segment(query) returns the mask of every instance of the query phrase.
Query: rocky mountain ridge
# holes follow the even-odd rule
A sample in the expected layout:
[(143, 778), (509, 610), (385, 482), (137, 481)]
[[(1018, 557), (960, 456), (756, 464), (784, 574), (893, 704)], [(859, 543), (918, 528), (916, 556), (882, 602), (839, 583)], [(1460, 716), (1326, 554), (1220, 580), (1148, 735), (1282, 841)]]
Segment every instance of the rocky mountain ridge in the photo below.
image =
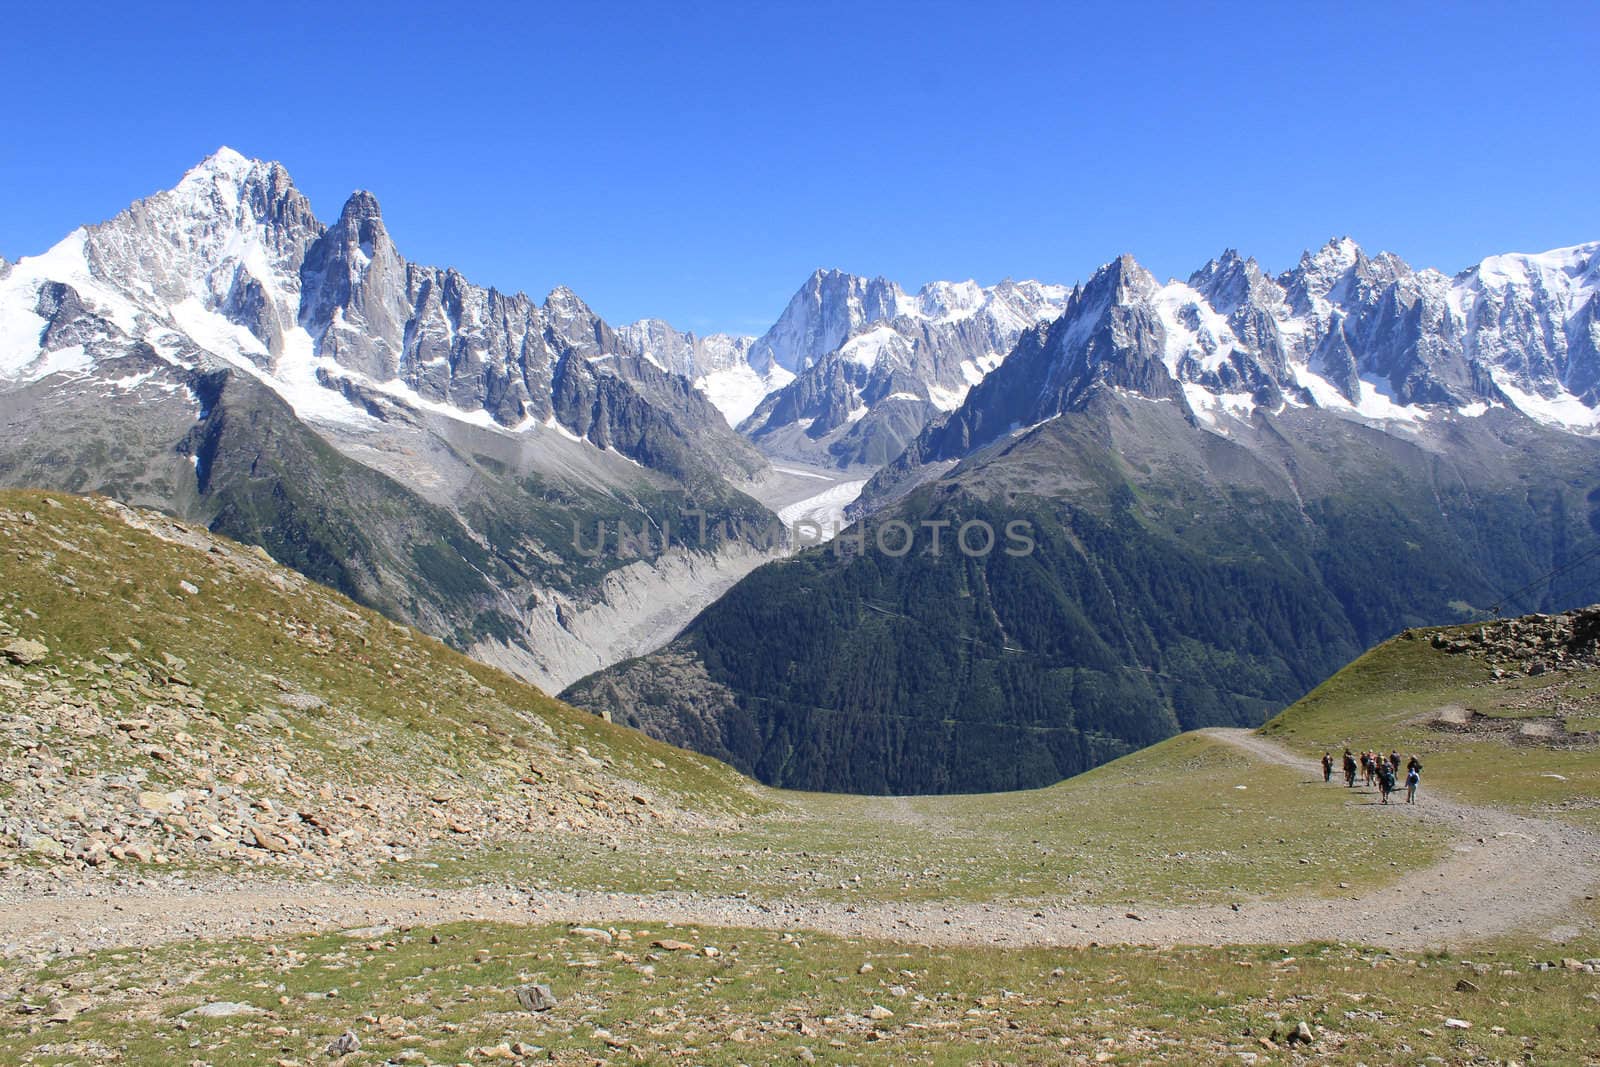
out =
[(749, 359), (755, 337), (714, 334), (702, 337), (690, 332), (680, 331), (661, 319), (644, 319), (616, 331), (621, 343), (638, 356), (669, 372), (689, 379), (723, 414), (735, 428), (748, 417), (763, 398), (792, 380), (793, 373), (773, 362), (759, 370)]
[(886, 278), (866, 278), (836, 270), (817, 270), (800, 289), (776, 324), (750, 347), (750, 362), (792, 369), (796, 379), (767, 396), (740, 428), (770, 455), (842, 466), (878, 466), (894, 457), (926, 422), (958, 405), (968, 390), (1003, 360), (1024, 330), (1059, 314), (1068, 291), (1064, 287), (1008, 279), (986, 289), (975, 282), (932, 282), (911, 295)]
[[(95, 316), (168, 361), (191, 367), (194, 348), (260, 378), (306, 419), (362, 430), (394, 406), (426, 409), (488, 428), (573, 435), (653, 467), (665, 458), (648, 443), (650, 420), (662, 422), (717, 473), (746, 478), (762, 466), (700, 394), (633, 350), (569, 289), (557, 288), (543, 303), (472, 284), (454, 269), (421, 266), (404, 260), (387, 231), (376, 197), (364, 191), (351, 194), (333, 225), (324, 227), (282, 166), (222, 149), (186, 174), (174, 189), (141, 200), (109, 222), (81, 228), (47, 253), (18, 263), (0, 294), (9, 337), (0, 374), (27, 380), (55, 370), (89, 371), (98, 355), (46, 330), (42, 308), (60, 309), (44, 289), (71, 288), (74, 307)], [(30, 347), (24, 341), (36, 328), (44, 339)]]
[[(283, 168), (223, 149), (189, 172), (174, 188), (139, 201), (108, 222), (81, 228), (47, 252), (12, 265), (0, 286), (0, 483), (103, 492), (130, 503), (160, 507), (266, 549), (302, 572), (552, 688), (614, 658), (636, 653), (675, 617), (687, 617), (766, 555), (738, 534), (741, 524), (764, 530), (771, 514), (744, 492), (767, 465), (690, 381), (643, 358), (571, 291), (557, 288), (543, 303), (470, 284), (457, 271), (411, 264), (399, 254), (372, 195), (355, 193), (332, 225), (320, 223)], [(707, 542), (583, 556), (576, 543), (601, 529), (673, 524), (698, 511), (712, 520)]]
[(1096, 390), (1109, 389), (1177, 405), (1191, 422), (1219, 435), (1235, 434), (1259, 414), (1299, 407), (1320, 409), (1400, 435), (1427, 435), (1430, 419), (1450, 415), (1475, 419), (1496, 408), (1509, 409), (1561, 430), (1586, 434), (1600, 430), (1600, 318), (1600, 242), (1537, 254), (1495, 255), (1451, 279), (1431, 269), (1415, 270), (1389, 252), (1370, 257), (1348, 238), (1333, 240), (1276, 279), (1231, 249), (1181, 282), (1160, 283), (1130, 256), (1121, 256), (1074, 289), (1061, 317), (1028, 332), (1002, 367), (983, 381), (947, 419), (925, 430), (887, 476), (868, 488), (868, 497), (883, 497), (921, 465), (955, 460), (1063, 413), (1082, 409)]

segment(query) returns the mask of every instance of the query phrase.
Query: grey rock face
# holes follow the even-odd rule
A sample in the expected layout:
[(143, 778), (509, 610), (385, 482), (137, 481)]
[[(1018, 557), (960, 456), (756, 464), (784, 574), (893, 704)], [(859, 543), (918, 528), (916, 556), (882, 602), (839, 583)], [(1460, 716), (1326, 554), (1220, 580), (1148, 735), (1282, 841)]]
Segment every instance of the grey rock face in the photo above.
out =
[(302, 292), (298, 318), (316, 342), (316, 352), (381, 383), (400, 377), (405, 357), (405, 336), (414, 316), (407, 269), (386, 232), (376, 199), (369, 193), (357, 192), (348, 199), (337, 222), (311, 246), (300, 268)]
[(711, 468), (746, 477), (761, 465), (715, 410), (669, 368), (660, 367), (564, 286), (551, 292), (541, 307), (522, 294), (511, 296), (470, 284), (456, 271), (407, 264), (394, 249), (371, 194), (357, 193), (347, 203), (340, 219), (312, 247), (302, 268), (301, 322), (316, 341), (317, 353), (376, 382), (400, 381), (424, 399), (468, 412), (482, 410), (506, 428), (551, 421), (603, 448), (613, 448), (650, 467), (665, 462), (665, 452), (698, 451)]
[(46, 326), (39, 336), (41, 351), (48, 352), (74, 345), (89, 346), (105, 339), (109, 333), (106, 323), (94, 316), (75, 289), (66, 283), (48, 282), (41, 286), (34, 312), (46, 321)]

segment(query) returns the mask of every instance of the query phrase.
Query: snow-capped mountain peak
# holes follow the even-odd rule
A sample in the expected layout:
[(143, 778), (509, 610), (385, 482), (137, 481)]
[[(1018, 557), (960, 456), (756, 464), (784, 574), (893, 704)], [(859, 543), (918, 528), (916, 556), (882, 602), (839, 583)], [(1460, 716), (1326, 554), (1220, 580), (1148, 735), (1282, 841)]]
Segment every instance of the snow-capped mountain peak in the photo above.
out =
[(1231, 249), (1183, 281), (1159, 285), (1129, 256), (1118, 257), (1074, 291), (1059, 322), (983, 383), (925, 446), (924, 457), (949, 458), (1012, 427), (1032, 425), (1083, 404), (1104, 387), (1183, 405), (1196, 423), (1224, 436), (1258, 412), (1276, 413), (1286, 405), (1318, 408), (1397, 432), (1408, 432), (1434, 418), (1480, 416), (1495, 408), (1512, 408), (1540, 422), (1581, 433), (1600, 433), (1600, 242), (1533, 255), (1492, 256), (1452, 279), (1434, 270), (1416, 271), (1390, 252), (1369, 256), (1347, 237), (1302, 256), (1297, 267), (1274, 279)]
[(927, 283), (916, 294), (914, 314), (937, 321), (947, 321), (969, 317), (977, 313), (991, 296), (976, 281), (970, 280), (960, 282), (935, 281)]
[(773, 454), (832, 463), (883, 462), (932, 416), (957, 407), (969, 389), (1004, 358), (1023, 331), (1060, 313), (1068, 294), (1064, 287), (1009, 279), (988, 288), (971, 281), (932, 281), (911, 295), (894, 282), (825, 269), (810, 276), (771, 330), (751, 346), (749, 361), (757, 367), (777, 365), (797, 368), (795, 381), (764, 399), (742, 428)]
[[(21, 383), (64, 371), (89, 374), (102, 361), (122, 367), (130, 351), (184, 370), (222, 366), (244, 371), (276, 392), (303, 418), (351, 432), (376, 430), (389, 409), (434, 414), (514, 434), (559, 425), (561, 436), (652, 459), (652, 434), (716, 442), (706, 462), (749, 470), (760, 462), (694, 390), (644, 379), (655, 373), (599, 365), (610, 354), (626, 354), (615, 333), (568, 289), (555, 290), (543, 308), (522, 294), (510, 296), (471, 284), (456, 271), (407, 263), (388, 233), (376, 196), (361, 190), (349, 196), (332, 226), (322, 224), (282, 167), (223, 148), (192, 168), (172, 188), (138, 201), (111, 220), (76, 231), (44, 255), (21, 262), (0, 281), (0, 377)], [(670, 409), (670, 427), (657, 424)]]
[(1304, 252), (1296, 268), (1281, 275), (1278, 280), (1294, 315), (1314, 318), (1322, 328), (1326, 328), (1331, 316), (1347, 305), (1368, 302), (1377, 292), (1412, 273), (1411, 268), (1396, 255), (1386, 252), (1370, 258), (1351, 237), (1333, 239), (1316, 252)]
[[(242, 324), (260, 341), (258, 363), (265, 363), (267, 351), (281, 351), (283, 334), (294, 326), (298, 287), (298, 261), (323, 228), (280, 164), (248, 159), (224, 147), (187, 172), (175, 187), (138, 201), (109, 221), (78, 229), (43, 255), (23, 260), (7, 280), (4, 318), (24, 321), (43, 284), (70, 285), (85, 310), (97, 315), (130, 337), (148, 337), (157, 351), (173, 351), (173, 343), (205, 345), (213, 337), (193, 338), (190, 328), (198, 319), (220, 313), (219, 329), (226, 335)], [(20, 361), (30, 346), (18, 339), (9, 346), (8, 362)]]
[(1229, 315), (1242, 304), (1261, 297), (1271, 286), (1265, 274), (1255, 259), (1242, 257), (1236, 250), (1230, 248), (1198, 270), (1188, 279), (1188, 285), (1199, 293), (1220, 314)]
[(1516, 286), (1541, 289), (1553, 293), (1571, 289), (1575, 286), (1594, 286), (1600, 277), (1600, 241), (1535, 253), (1511, 253), (1489, 256), (1464, 273), (1475, 276), (1479, 285), (1497, 288)]
[(224, 145), (186, 172), (176, 185), (165, 195), (174, 202), (192, 205), (196, 214), (210, 201), (214, 205), (219, 197), (223, 201), (239, 201), (244, 186), (253, 179), (257, 181), (281, 165), (275, 163), (249, 159), (231, 148)]
[(882, 277), (868, 278), (829, 268), (816, 270), (797, 291), (776, 323), (752, 345), (749, 360), (760, 371), (776, 365), (792, 372), (803, 370), (823, 355), (838, 348), (858, 327), (885, 319), (892, 319), (915, 306), (898, 285)]
[(253, 160), (227, 145), (221, 145), (212, 153), (206, 157), (185, 175), (190, 175), (204, 171), (239, 174), (262, 162)]
[(1446, 295), (1449, 307), (1464, 325), (1464, 343), (1489, 369), (1495, 383), (1520, 407), (1538, 419), (1568, 425), (1600, 426), (1596, 408), (1600, 403), (1600, 241), (1531, 254), (1514, 253), (1491, 256), (1453, 279)]

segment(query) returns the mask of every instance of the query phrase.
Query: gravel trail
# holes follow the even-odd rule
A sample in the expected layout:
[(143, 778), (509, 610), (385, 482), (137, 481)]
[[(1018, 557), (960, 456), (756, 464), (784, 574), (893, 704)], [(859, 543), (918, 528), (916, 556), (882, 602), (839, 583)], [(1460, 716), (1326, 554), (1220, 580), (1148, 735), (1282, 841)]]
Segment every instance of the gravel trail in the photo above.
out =
[[(1336, 897), (1241, 902), (1235, 906), (1017, 906), (1006, 904), (847, 905), (796, 900), (771, 904), (686, 893), (648, 896), (478, 888), (434, 891), (169, 877), (118, 887), (90, 878), (50, 885), (0, 886), (0, 955), (37, 955), (215, 937), (282, 936), (301, 931), (473, 920), (527, 923), (730, 925), (770, 929), (807, 929), (843, 936), (880, 937), (937, 945), (1063, 946), (1098, 944), (1289, 944), (1321, 939), (1352, 940), (1407, 951), (1466, 945), (1510, 932), (1557, 940), (1576, 933), (1574, 913), (1600, 886), (1600, 838), (1577, 827), (1444, 798), (1430, 791), (1421, 804), (1383, 811), (1383, 816), (1440, 820), (1454, 828), (1457, 838), (1445, 860), (1380, 889)], [(1217, 729), (1204, 732), (1265, 762), (1316, 771), (1311, 762), (1250, 731)]]

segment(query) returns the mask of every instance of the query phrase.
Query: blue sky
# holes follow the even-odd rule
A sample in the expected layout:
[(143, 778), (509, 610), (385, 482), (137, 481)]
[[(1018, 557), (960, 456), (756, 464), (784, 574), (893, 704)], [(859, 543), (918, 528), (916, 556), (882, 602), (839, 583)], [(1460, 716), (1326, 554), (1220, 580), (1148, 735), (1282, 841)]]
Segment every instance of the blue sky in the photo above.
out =
[(1185, 275), (1228, 245), (1277, 270), (1336, 233), (1453, 272), (1494, 251), (1531, 251), (1600, 238), (1595, 179), (1600, 172), (1600, 5), (1414, 5), (1380, 4), (785, 4), (404, 5), (14, 6), (0, 47), (8, 100), (0, 115), (0, 254), (15, 259), (164, 186), (220, 144), (283, 162), (325, 220), (355, 187), (374, 191), (403, 255), (460, 269), (476, 282), (537, 294), (567, 283), (612, 322), (659, 315), (689, 329), (760, 332), (815, 266), (886, 275), (912, 287), (934, 278), (1077, 280), (1125, 250), (1162, 276)]

